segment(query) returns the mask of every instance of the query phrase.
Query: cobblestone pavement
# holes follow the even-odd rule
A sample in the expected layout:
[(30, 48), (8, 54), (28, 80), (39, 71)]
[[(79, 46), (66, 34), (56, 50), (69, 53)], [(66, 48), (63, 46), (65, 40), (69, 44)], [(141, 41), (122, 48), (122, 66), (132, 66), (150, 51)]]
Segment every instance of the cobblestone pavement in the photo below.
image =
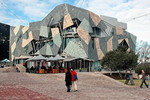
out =
[(10, 85), (6, 84), (8, 85), (0, 85), (0, 100), (57, 100), (59, 99), (52, 98), (37, 92), (32, 91), (26, 88), (20, 86), (12, 85), (8, 84)]
[[(14, 73), (8, 72), (10, 73), (0, 73), (0, 100), (4, 100), (2, 99), (4, 98), (8, 100), (12, 97), (12, 100), (19, 98), (18, 100), (26, 100), (26, 98), (31, 98), (27, 100), (54, 100), (58, 99), (65, 100), (150, 100), (150, 88), (142, 88), (132, 86), (132, 87), (127, 86), (122, 83), (119, 82), (110, 78), (99, 73), (94, 73), (78, 72), (79, 81), (78, 82), (78, 91), (76, 92), (72, 91), (68, 93), (66, 90), (65, 83), (64, 79), (65, 75), (64, 73), (54, 74), (40, 74), (22, 73), (12, 72)], [(17, 97), (21, 94), (16, 94), (18, 93), (27, 94), (22, 97)], [(12, 90), (12, 94), (8, 92)], [(6, 96), (7, 98), (3, 97)], [(2, 92), (5, 91), (7, 92)]]

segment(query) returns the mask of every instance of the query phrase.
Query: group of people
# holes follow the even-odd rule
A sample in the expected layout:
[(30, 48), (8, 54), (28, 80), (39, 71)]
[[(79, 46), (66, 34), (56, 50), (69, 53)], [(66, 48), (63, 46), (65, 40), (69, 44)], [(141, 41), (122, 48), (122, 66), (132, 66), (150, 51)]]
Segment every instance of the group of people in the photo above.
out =
[(66, 74), (65, 75), (65, 79), (67, 90), (68, 93), (69, 91), (70, 93), (71, 89), (75, 91), (79, 91), (77, 89), (77, 82), (78, 78), (76, 70), (75, 72), (74, 69), (68, 68)]

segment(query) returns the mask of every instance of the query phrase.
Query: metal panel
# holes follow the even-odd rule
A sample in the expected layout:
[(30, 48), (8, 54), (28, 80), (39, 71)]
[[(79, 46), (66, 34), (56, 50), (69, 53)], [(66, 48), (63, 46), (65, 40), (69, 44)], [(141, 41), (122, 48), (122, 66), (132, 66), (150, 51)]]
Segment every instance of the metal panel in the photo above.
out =
[(135, 46), (136, 44), (136, 36), (128, 32), (127, 31), (128, 37), (128, 38), (132, 38), (131, 39)]
[(40, 29), (41, 25), (42, 22), (40, 21), (36, 22), (33, 22), (29, 24), (29, 30), (32, 31), (33, 37), (34, 39), (39, 40)]
[(117, 49), (118, 45), (118, 42), (117, 35), (113, 35), (113, 45), (112, 43), (113, 47), (113, 50)]
[(114, 50), (113, 49), (112, 41), (113, 37), (111, 37), (107, 42), (107, 52)]
[(119, 22), (118, 23), (117, 18), (110, 17), (108, 16), (100, 15), (101, 19), (104, 20), (104, 21), (109, 23), (114, 26), (119, 26), (124, 29), (127, 29), (127, 24), (125, 23)]
[(26, 53), (29, 53), (33, 50), (31, 42), (30, 42), (23, 48), (26, 48)]
[(78, 43), (71, 41), (70, 41), (64, 51), (64, 53), (73, 57), (82, 58), (87, 58), (87, 55), (84, 49), (80, 46), (82, 44), (79, 45)]
[(57, 34), (57, 36), (56, 34), (54, 38), (53, 36), (53, 41), (59, 48), (61, 46), (62, 42), (62, 40), (60, 34)]
[(22, 37), (24, 39), (28, 39), (29, 37), (29, 30), (25, 32)]
[(85, 19), (83, 19), (79, 26), (83, 29), (89, 33), (93, 33), (93, 31), (89, 22)]
[(55, 44), (53, 44), (52, 49), (53, 54), (56, 55), (57, 55), (60, 48), (61, 47), (59, 47)]
[(40, 36), (47, 37), (48, 38), (49, 34), (48, 36), (50, 28), (46, 26), (41, 26), (40, 31)]
[(88, 45), (91, 38), (88, 32), (87, 32), (83, 29), (80, 27), (78, 27), (77, 30), (77, 32), (80, 37), (84, 42), (85, 40), (86, 45), (87, 43)]
[(20, 26), (16, 26), (14, 30), (13, 31), (16, 36), (20, 28)]
[(71, 17), (69, 13), (68, 14), (64, 16), (63, 27), (64, 30), (66, 28), (73, 25), (73, 22)]
[(30, 27), (26, 26), (22, 28), (22, 33), (24, 34), (29, 28)]
[(40, 54), (45, 55), (53, 55), (51, 48), (51, 47), (47, 42), (40, 50)]
[(92, 12), (90, 12), (90, 16), (92, 20), (96, 26), (100, 23), (101, 19), (100, 17)]
[(33, 40), (33, 36), (31, 30), (29, 33), (29, 38), (27, 39), (23, 39), (22, 42), (22, 47), (24, 47)]
[(14, 51), (16, 47), (16, 42), (14, 42), (11, 46), (11, 53), (13, 54)]
[(119, 39), (118, 41), (118, 45), (119, 44), (125, 39)]
[(103, 53), (106, 54), (107, 52), (107, 37), (103, 37), (101, 38), (100, 39), (100, 47)]
[(20, 54), (24, 56), (29, 56), (29, 55), (26, 51), (25, 52), (26, 48), (22, 48), (21, 51), (21, 53)]
[(107, 35), (112, 36), (112, 32), (114, 31), (113, 28), (114, 27), (110, 24), (106, 22), (104, 22), (107, 27), (106, 26), (105, 33), (106, 31)]
[(13, 61), (15, 57), (14, 55), (11, 55), (11, 61)]
[(73, 19), (77, 18), (81, 21), (84, 19), (89, 20), (89, 11), (84, 9), (80, 8), (70, 5), (66, 4), (68, 8), (68, 11), (72, 18)]
[(116, 34), (119, 35), (123, 34), (124, 32), (122, 28), (117, 26), (116, 27)]
[(55, 35), (59, 34), (59, 29), (57, 28), (51, 28), (52, 36), (53, 37), (55, 37)]
[(135, 51), (135, 45), (132, 39), (129, 37), (128, 39), (129, 41), (130, 49), (134, 51)]
[(21, 46), (22, 42), (22, 38), (20, 38), (16, 44), (16, 46), (14, 54), (16, 56), (20, 56), (21, 54), (22, 47)]
[(88, 53), (87, 54), (89, 59), (98, 60), (98, 57), (96, 48), (95, 44), (94, 39), (90, 39), (90, 41), (88, 47)]
[(100, 61), (104, 56), (104, 55), (101, 49), (100, 48), (100, 43), (98, 42), (100, 42), (99, 38), (94, 38), (96, 48), (97, 52), (98, 58)]

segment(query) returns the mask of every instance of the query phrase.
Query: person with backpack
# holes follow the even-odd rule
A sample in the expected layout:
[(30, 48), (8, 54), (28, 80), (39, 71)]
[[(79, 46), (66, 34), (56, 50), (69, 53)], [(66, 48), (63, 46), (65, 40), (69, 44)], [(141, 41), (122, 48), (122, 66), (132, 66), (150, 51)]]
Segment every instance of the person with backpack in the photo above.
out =
[(71, 69), (71, 73), (72, 79), (71, 78), (72, 82), (72, 86), (74, 90), (74, 91), (78, 91), (77, 86), (77, 81), (78, 79), (76, 70), (75, 72), (74, 69)]

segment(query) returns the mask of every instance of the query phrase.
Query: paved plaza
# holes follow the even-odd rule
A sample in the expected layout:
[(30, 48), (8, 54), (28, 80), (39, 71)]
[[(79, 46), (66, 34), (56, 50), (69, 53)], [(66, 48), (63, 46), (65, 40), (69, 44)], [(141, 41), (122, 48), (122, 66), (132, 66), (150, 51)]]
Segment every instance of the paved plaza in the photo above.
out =
[(92, 73), (84, 72), (78, 72), (79, 81), (78, 82), (78, 91), (76, 92), (72, 91), (68, 93), (66, 90), (64, 78), (65, 78), (65, 73), (51, 74), (38, 74), (28, 73), (8, 72), (0, 72), (0, 100), (150, 100), (150, 88), (145, 88), (145, 87), (141, 89), (139, 87), (131, 86), (131, 87), (117, 81), (108, 77), (97, 72), (90, 72)]

